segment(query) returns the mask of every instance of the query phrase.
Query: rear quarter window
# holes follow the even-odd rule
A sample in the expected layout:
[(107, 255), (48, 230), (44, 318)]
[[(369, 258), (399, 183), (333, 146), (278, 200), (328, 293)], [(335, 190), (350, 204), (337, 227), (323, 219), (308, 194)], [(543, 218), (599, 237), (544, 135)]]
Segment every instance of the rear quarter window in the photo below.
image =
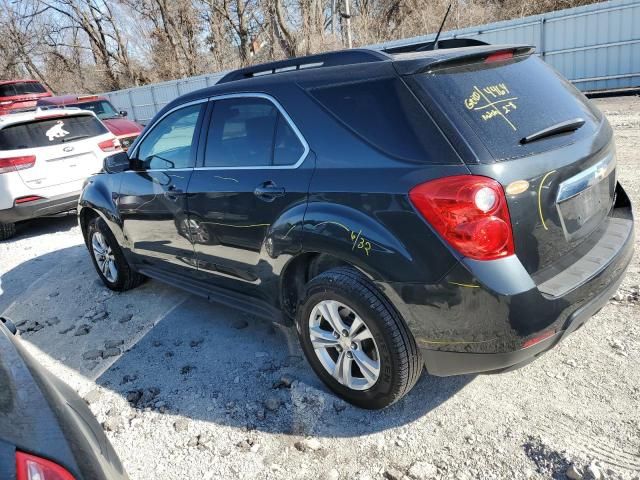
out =
[[(408, 81), (424, 103), (441, 109), (448, 119), (457, 127), (468, 126), (476, 134), (496, 160), (515, 158), (538, 153), (560, 147), (592, 134), (599, 125), (600, 114), (575, 87), (555, 73), (548, 65), (534, 56), (504, 62), (488, 63), (476, 63), (413, 75)], [(574, 133), (558, 135), (524, 145), (519, 142), (522, 138), (559, 123), (579, 118), (585, 119), (586, 124)]]
[(12, 150), (43, 147), (68, 143), (108, 133), (107, 129), (98, 119), (91, 115), (77, 115), (37, 120), (25, 123), (10, 125), (0, 131), (0, 150)]
[(400, 78), (394, 77), (344, 83), (307, 89), (308, 93), (347, 127), (366, 141), (383, 152), (399, 159), (423, 163), (451, 163), (459, 160), (443, 158), (440, 154), (443, 150), (434, 146), (443, 144), (442, 136), (426, 111)]

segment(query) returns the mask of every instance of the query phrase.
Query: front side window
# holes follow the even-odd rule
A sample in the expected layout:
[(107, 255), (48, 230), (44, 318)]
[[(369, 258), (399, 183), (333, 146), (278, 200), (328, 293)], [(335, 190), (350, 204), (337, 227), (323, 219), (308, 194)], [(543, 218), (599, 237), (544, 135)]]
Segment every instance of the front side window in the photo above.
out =
[(164, 169), (187, 168), (194, 166), (196, 147), (194, 143), (196, 129), (204, 104), (200, 103), (179, 109), (169, 114), (153, 126), (152, 130), (141, 142), (137, 150), (137, 158), (143, 162), (143, 167), (147, 169)]
[(259, 167), (293, 165), (298, 161), (304, 152), (304, 146), (278, 108), (269, 100), (257, 97), (240, 97), (215, 101), (211, 121), (208, 132), (205, 156), (205, 167)]

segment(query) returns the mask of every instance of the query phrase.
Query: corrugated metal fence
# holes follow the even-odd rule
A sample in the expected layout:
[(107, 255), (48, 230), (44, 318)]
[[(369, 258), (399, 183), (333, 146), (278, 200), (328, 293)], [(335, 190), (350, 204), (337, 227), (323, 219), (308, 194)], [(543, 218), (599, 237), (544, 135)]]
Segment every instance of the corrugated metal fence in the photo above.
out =
[[(612, 1), (512, 20), (444, 32), (440, 38), (476, 38), (493, 44), (518, 43), (535, 45), (537, 53), (583, 91), (590, 91), (640, 87), (640, 0), (614, 0)], [(222, 72), (112, 92), (105, 94), (119, 110), (126, 110), (132, 118), (144, 124), (160, 109), (169, 102), (180, 95), (215, 84), (226, 72)], [(371, 46), (377, 48), (412, 44), (431, 40), (436, 36), (432, 35), (399, 40)]]

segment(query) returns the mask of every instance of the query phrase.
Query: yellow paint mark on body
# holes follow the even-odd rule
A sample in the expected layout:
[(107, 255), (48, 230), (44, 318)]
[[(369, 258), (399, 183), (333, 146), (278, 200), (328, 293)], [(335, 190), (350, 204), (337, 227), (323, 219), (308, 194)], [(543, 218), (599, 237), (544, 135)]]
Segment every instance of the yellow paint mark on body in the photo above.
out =
[(543, 215), (542, 210), (541, 197), (541, 193), (544, 183), (548, 177), (557, 171), (553, 170), (544, 175), (544, 176), (541, 182), (540, 183), (538, 190), (538, 206), (539, 216), (541, 220), (544, 229), (548, 231), (548, 227), (546, 225)]
[(267, 223), (263, 224), (244, 225), (224, 224), (226, 223), (209, 222), (200, 222), (201, 224), (205, 224), (221, 226), (227, 227), (238, 228), (251, 228), (264, 227), (268, 227), (271, 225)]
[(491, 342), (497, 340), (497, 337), (488, 340), (478, 341), (451, 340), (437, 340), (419, 339), (418, 343), (437, 344), (445, 345), (468, 344), (479, 344)]
[(448, 283), (451, 284), (458, 286), (460, 286), (470, 288), (480, 288), (480, 286), (478, 285), (461, 283), (449, 281)]

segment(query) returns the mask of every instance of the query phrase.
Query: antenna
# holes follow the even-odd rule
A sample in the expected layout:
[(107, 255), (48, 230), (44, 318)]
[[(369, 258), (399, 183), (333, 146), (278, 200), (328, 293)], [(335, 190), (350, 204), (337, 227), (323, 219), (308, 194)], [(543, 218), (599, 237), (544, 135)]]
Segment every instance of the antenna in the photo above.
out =
[(443, 19), (441, 24), (434, 41), (433, 48), (434, 50), (439, 48), (438, 47), (438, 41), (443, 28), (452, 6), (452, 3), (450, 3)]

